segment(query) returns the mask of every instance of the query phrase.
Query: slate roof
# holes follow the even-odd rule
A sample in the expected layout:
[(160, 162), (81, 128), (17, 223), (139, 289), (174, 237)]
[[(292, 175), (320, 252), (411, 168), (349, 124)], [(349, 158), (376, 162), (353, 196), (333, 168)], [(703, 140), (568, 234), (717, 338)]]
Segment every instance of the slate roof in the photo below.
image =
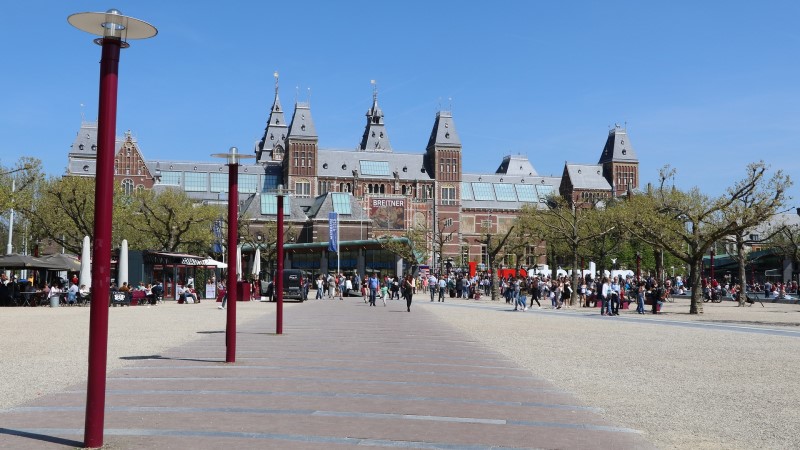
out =
[(593, 190), (600, 190), (609, 191), (613, 188), (611, 186), (603, 175), (602, 165), (598, 164), (575, 164), (565, 163), (565, 170), (574, 189)]
[(288, 136), (293, 138), (308, 139), (314, 139), (318, 138), (310, 110), (310, 106), (308, 103), (296, 102), (295, 108), (289, 128), (289, 132)]
[(524, 175), (533, 176), (537, 176), (537, 173), (527, 156), (521, 155), (508, 155), (503, 158), (503, 160), (501, 164), (495, 172), (499, 174), (515, 175), (526, 176)]
[[(261, 196), (269, 194), (255, 193), (240, 202), (240, 206), (239, 211), (241, 216), (246, 214), (250, 219), (271, 220), (276, 219), (276, 214), (263, 214), (261, 207)], [(293, 196), (288, 202), (284, 201), (284, 217), (286, 221), (293, 222), (304, 222), (308, 220), (308, 217)], [(289, 214), (285, 214), (288, 210)]]
[(617, 162), (639, 162), (636, 153), (627, 135), (626, 129), (617, 126), (609, 132), (608, 137), (599, 161), (597, 162), (601, 164), (612, 161)]
[(434, 146), (441, 147), (456, 147), (461, 148), (461, 142), (458, 133), (457, 133), (451, 112), (447, 111), (441, 111), (436, 113), (436, 117), (429, 140), (427, 148)]
[[(430, 180), (434, 178), (425, 165), (425, 154), (421, 154), (389, 152), (367, 152), (347, 150), (323, 150), (318, 150), (317, 175), (321, 177), (339, 177), (352, 178), (354, 170), (358, 171), (359, 178), (370, 179), (391, 180), (396, 172), (399, 180), (407, 181), (420, 180)], [(362, 175), (360, 168), (360, 161), (387, 161), (389, 166), (389, 176), (382, 176)]]
[(285, 119), (285, 115), (281, 106), (276, 85), (275, 96), (263, 137), (256, 145), (255, 151), (258, 162), (265, 162), (271, 160), (273, 156), (272, 151), (277, 145), (283, 146), (288, 132), (288, 127)]
[(373, 102), (372, 107), (366, 112), (367, 124), (359, 146), (359, 150), (367, 152), (392, 152), (392, 148), (388, 136), (383, 119), (384, 117), (382, 110), (379, 108), (377, 100), (377, 91), (373, 95)]
[(340, 195), (348, 195), (351, 209), (350, 214), (346, 214), (340, 213), (340, 221), (367, 221), (371, 220), (365, 211), (361, 207), (361, 202), (350, 193), (337, 193), (329, 192), (316, 198), (307, 215), (316, 220), (328, 220), (328, 213), (334, 212), (333, 199), (333, 194)]

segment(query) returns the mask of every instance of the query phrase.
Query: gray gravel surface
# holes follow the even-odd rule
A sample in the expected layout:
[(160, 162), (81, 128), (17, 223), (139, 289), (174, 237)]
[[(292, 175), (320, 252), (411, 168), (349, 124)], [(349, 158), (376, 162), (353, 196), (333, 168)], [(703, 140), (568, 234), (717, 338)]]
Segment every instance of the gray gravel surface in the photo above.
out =
[[(709, 449), (800, 448), (800, 313), (800, 306), (769, 304), (737, 309), (732, 302), (706, 306), (702, 317), (688, 315), (688, 301), (668, 304), (660, 316), (640, 315), (625, 310), (620, 317), (601, 318), (596, 310), (577, 308), (567, 310), (535, 309), (516, 313), (505, 302), (457, 301), (444, 304), (421, 302), (425, 313), (433, 313), (560, 387), (575, 393), (586, 404), (602, 408), (605, 417), (619, 425), (643, 430), (649, 440), (660, 448)], [(695, 328), (662, 325), (659, 321), (695, 322), (704, 321), (717, 325), (737, 326), (740, 332), (711, 327)], [(790, 336), (774, 336), (744, 331), (774, 328), (789, 332)]]
[[(19, 307), (15, 308), (0, 308), (0, 328), (2, 335), (0, 346), (3, 382), (0, 386), (0, 409), (6, 409), (46, 394), (63, 390), (68, 386), (86, 381), (88, 368), (89, 307), (32, 308)], [(211, 300), (204, 300), (197, 304), (180, 304), (169, 302), (150, 307), (145, 306), (109, 308), (108, 371), (135, 362), (137, 357), (160, 354), (163, 350), (194, 340), (202, 333), (217, 333), (223, 343), (227, 311), (218, 309), (217, 304)], [(239, 302), (237, 309), (238, 324), (264, 315), (268, 307), (268, 303), (252, 302)], [(298, 305), (287, 303), (285, 307), (290, 308)], [(219, 356), (224, 361), (225, 353)]]
[[(800, 305), (768, 304), (738, 309), (733, 303), (705, 304), (704, 316), (689, 316), (686, 300), (667, 304), (663, 316), (641, 316), (626, 310), (617, 318), (599, 318), (596, 309), (538, 310), (514, 312), (503, 302), (457, 300), (431, 304), (421, 295), (414, 300), (418, 314), (433, 314), (514, 360), (533, 373), (574, 394), (589, 406), (601, 407), (606, 418), (619, 425), (640, 430), (659, 448), (702, 449), (800, 448)], [(0, 410), (85, 382), (87, 369), (89, 308), (38, 308), (0, 308), (0, 327), (3, 339), (0, 349), (3, 379), (0, 389)], [(195, 305), (164, 304), (152, 307), (110, 308), (108, 371), (135, 362), (137, 357), (154, 355), (210, 332), (224, 340), (226, 313), (209, 300)], [(260, 318), (270, 330), (274, 325), (273, 306), (257, 302), (238, 303), (239, 324)], [(739, 327), (741, 332), (709, 327), (697, 328), (666, 326), (660, 321), (697, 322)], [(790, 336), (777, 336), (751, 332), (766, 329), (781, 329)], [(313, 306), (287, 303), (286, 308)]]

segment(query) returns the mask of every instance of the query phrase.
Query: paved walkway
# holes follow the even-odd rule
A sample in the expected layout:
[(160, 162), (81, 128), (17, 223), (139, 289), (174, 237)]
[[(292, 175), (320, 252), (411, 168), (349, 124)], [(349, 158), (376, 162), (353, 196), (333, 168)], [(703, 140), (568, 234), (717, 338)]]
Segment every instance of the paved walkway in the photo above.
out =
[[(108, 373), (105, 426), (105, 442), (108, 449), (320, 448), (381, 447), (440, 449), (527, 448), (653, 448), (638, 431), (602, 419), (595, 408), (579, 404), (569, 392), (565, 393), (425, 312), (427, 308), (440, 307), (419, 297), (408, 314), (404, 302), (394, 301), (372, 308), (358, 299), (314, 300), (285, 307), (284, 335), (275, 335), (274, 306), (266, 303), (264, 319), (238, 325), (236, 364), (225, 364), (224, 329), (199, 331), (197, 341), (157, 355), (131, 355), (136, 364)], [(60, 448), (82, 446), (85, 394), (84, 386), (73, 386), (24, 406), (0, 413), (0, 448)]]

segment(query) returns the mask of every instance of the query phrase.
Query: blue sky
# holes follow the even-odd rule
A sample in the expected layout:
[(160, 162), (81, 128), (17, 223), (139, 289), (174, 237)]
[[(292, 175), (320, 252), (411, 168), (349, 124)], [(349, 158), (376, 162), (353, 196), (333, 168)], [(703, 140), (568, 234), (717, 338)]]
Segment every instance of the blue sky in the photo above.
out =
[(70, 13), (114, 8), (157, 26), (159, 35), (123, 50), (120, 66), (118, 134), (131, 129), (147, 159), (206, 160), (233, 145), (248, 153), (263, 132), (273, 94), (273, 72), (279, 70), (282, 106), (289, 112), (296, 97), (310, 101), (321, 147), (351, 149), (359, 143), (372, 95), (370, 79), (376, 79), (389, 137), (396, 151), (423, 152), (438, 109), (451, 107), (463, 145), (465, 172), (493, 172), (504, 154), (527, 154), (541, 175), (560, 175), (564, 162), (596, 163), (611, 125), (624, 122), (639, 157), (642, 182), (656, 181), (659, 168), (668, 162), (678, 169), (676, 184), (716, 195), (744, 175), (746, 163), (760, 159), (797, 177), (792, 206), (800, 206), (800, 170), (797, 156), (800, 145), (800, 3), (787, 1), (644, 2), (640, 1), (500, 1), (496, 2), (430, 1), (177, 2), (155, 1), (30, 1), (5, 4), (0, 32), (4, 62), (0, 75), (3, 97), (0, 107), (0, 162), (8, 166), (23, 154), (41, 158), (49, 175), (63, 173), (67, 154), (81, 121), (81, 103), (87, 119), (96, 119), (100, 52), (90, 36), (71, 27), (65, 19)]

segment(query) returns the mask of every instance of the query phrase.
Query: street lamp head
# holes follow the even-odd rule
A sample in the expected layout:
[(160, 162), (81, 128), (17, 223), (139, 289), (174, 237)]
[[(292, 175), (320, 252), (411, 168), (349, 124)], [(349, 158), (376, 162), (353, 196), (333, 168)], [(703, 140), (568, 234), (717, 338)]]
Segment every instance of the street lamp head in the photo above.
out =
[(242, 159), (248, 159), (255, 158), (255, 155), (243, 155), (239, 154), (237, 147), (231, 147), (228, 153), (222, 153), (212, 154), (213, 157), (226, 158), (227, 160), (227, 165), (238, 165)]
[(88, 12), (72, 14), (68, 18), (68, 22), (75, 27), (81, 30), (102, 37), (94, 41), (101, 46), (104, 39), (110, 39), (121, 40), (123, 49), (128, 47), (127, 40), (132, 39), (145, 39), (153, 37), (158, 33), (157, 29), (148, 23), (132, 17), (124, 16), (118, 9), (110, 9), (105, 12)]

